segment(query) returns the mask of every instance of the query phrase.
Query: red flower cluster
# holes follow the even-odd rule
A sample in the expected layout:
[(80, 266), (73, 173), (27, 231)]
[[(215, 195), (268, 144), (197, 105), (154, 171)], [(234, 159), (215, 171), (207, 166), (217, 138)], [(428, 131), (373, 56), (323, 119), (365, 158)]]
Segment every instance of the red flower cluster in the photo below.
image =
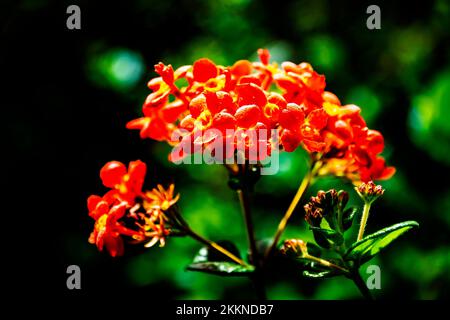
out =
[(124, 244), (122, 236), (129, 236), (137, 242), (147, 241), (152, 245), (159, 241), (164, 245), (164, 239), (172, 231), (164, 226), (168, 219), (164, 214), (179, 198), (173, 196), (174, 188), (172, 184), (167, 191), (161, 185), (151, 191), (143, 192), (142, 189), (146, 172), (146, 164), (138, 160), (129, 163), (128, 170), (122, 162), (112, 161), (104, 165), (100, 172), (100, 177), (105, 187), (112, 188), (102, 197), (93, 194), (88, 198), (87, 203), (89, 214), (95, 221), (94, 229), (89, 238), (89, 242), (96, 245), (101, 252), (105, 246), (111, 256), (121, 256), (124, 251)]
[[(144, 117), (128, 122), (127, 128), (140, 130), (141, 137), (164, 141), (179, 147), (197, 152), (214, 147), (218, 140), (230, 150), (225, 157), (233, 156), (239, 139), (244, 140), (246, 148), (256, 145), (260, 148), (267, 147), (269, 152), (276, 146), (270, 130), (277, 129), (276, 139), (285, 151), (291, 152), (301, 145), (309, 153), (317, 153), (324, 164), (320, 173), (346, 176), (354, 181), (366, 181), (390, 178), (396, 170), (392, 167), (386, 167), (384, 159), (379, 156), (384, 147), (383, 136), (377, 131), (368, 129), (358, 107), (354, 105), (341, 105), (340, 100), (332, 93), (325, 90), (325, 77), (314, 71), (310, 64), (306, 63), (295, 64), (291, 62), (283, 62), (280, 67), (275, 63), (270, 63), (270, 54), (265, 48), (258, 51), (260, 61), (252, 63), (246, 60), (241, 60), (229, 67), (220, 66), (205, 58), (197, 60), (192, 66), (183, 66), (174, 71), (171, 65), (157, 64), (154, 69), (160, 76), (148, 82), (148, 87), (153, 91), (147, 98), (143, 107)], [(187, 156), (186, 152), (181, 152), (179, 157)], [(247, 158), (252, 159), (251, 153), (246, 152)], [(180, 81), (184, 81), (187, 85), (179, 86)], [(174, 132), (177, 139), (171, 139)], [(256, 160), (261, 160), (257, 155)]]

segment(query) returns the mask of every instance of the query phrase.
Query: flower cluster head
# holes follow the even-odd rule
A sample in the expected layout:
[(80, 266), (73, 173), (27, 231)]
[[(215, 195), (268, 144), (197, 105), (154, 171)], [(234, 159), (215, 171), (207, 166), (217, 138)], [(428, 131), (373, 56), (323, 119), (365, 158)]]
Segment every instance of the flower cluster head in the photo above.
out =
[(381, 185), (377, 185), (372, 181), (370, 181), (366, 183), (362, 183), (358, 186), (354, 188), (362, 200), (366, 203), (370, 203), (374, 202), (377, 198), (384, 194), (385, 190), (386, 189), (383, 189)]
[(334, 211), (338, 210), (342, 210), (346, 205), (348, 201), (349, 197), (347, 192), (340, 190), (339, 192), (334, 189), (332, 189), (326, 192), (322, 190), (318, 192), (316, 196), (311, 197), (309, 202), (304, 206), (305, 214), (305, 219), (311, 226), (316, 227), (320, 227), (323, 218), (326, 218), (331, 215)]
[(174, 197), (174, 187), (173, 183), (166, 191), (160, 184), (156, 190), (142, 191), (147, 168), (145, 163), (139, 160), (130, 162), (128, 169), (122, 162), (112, 161), (104, 165), (100, 172), (100, 177), (104, 186), (111, 189), (102, 196), (92, 195), (87, 200), (89, 215), (95, 220), (94, 229), (89, 238), (89, 242), (96, 245), (101, 252), (105, 248), (112, 257), (123, 255), (124, 249), (123, 236), (128, 237), (136, 243), (145, 242), (147, 247), (159, 242), (163, 245), (165, 238), (172, 232), (174, 219), (170, 218), (169, 212), (178, 199), (178, 195)]
[[(240, 60), (229, 66), (217, 65), (209, 59), (203, 58), (174, 70), (172, 66), (159, 63), (154, 67), (159, 76), (149, 81), (148, 86), (152, 91), (143, 104), (143, 117), (130, 121), (126, 128), (140, 130), (140, 137), (169, 142), (175, 148), (170, 160), (177, 161), (196, 152), (210, 151), (213, 155), (219, 150), (226, 149), (222, 154), (223, 159), (233, 157), (240, 144), (244, 145), (246, 159), (258, 161), (278, 148), (291, 152), (301, 147), (320, 158), (323, 163), (319, 175), (331, 174), (346, 177), (354, 181), (363, 181), (387, 179), (394, 174), (395, 168), (386, 166), (385, 161), (380, 155), (384, 147), (384, 139), (380, 132), (368, 128), (357, 105), (343, 105), (335, 94), (325, 90), (326, 86), (325, 77), (319, 74), (307, 63), (296, 64), (291, 62), (272, 63), (267, 49), (259, 49), (259, 62)], [(265, 149), (266, 153), (250, 151)]]
[(283, 244), (280, 251), (282, 254), (295, 256), (296, 257), (300, 256), (305, 257), (309, 255), (307, 245), (307, 243), (302, 240), (298, 239), (289, 239), (291, 240), (286, 240)]

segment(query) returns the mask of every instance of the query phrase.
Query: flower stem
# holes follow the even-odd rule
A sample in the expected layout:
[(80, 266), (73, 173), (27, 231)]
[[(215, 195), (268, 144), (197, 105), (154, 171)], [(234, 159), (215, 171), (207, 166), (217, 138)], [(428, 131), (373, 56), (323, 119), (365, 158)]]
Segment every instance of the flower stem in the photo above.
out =
[(262, 300), (266, 300), (266, 295), (264, 283), (263, 278), (261, 272), (261, 263), (259, 255), (256, 244), (256, 240), (254, 234), (254, 229), (250, 209), (248, 190), (245, 186), (241, 189), (237, 190), (242, 212), (245, 222), (250, 251), (250, 261), (255, 267), (255, 272), (252, 277), (255, 287), (258, 299)]
[(247, 234), (250, 251), (251, 261), (254, 264), (256, 264), (258, 260), (258, 255), (254, 233), (253, 223), (250, 211), (249, 201), (248, 190), (244, 189), (237, 190), (238, 196), (241, 207), (242, 213), (244, 217)]
[(366, 284), (363, 280), (358, 270), (354, 270), (351, 274), (350, 278), (351, 278), (365, 299), (370, 300), (374, 300), (374, 299), (371, 293)]
[(357, 242), (358, 241), (362, 240), (369, 215), (371, 204), (370, 202), (365, 202), (361, 219), (360, 226), (357, 238)]
[(268, 259), (271, 254), (276, 247), (286, 227), (288, 222), (296, 207), (299, 202), (307, 189), (320, 166), (318, 161), (311, 166), (312, 167), (305, 176), (302, 181), (288, 209), (279, 224), (276, 232), (270, 247), (266, 250), (265, 255), (265, 260)]
[(334, 268), (335, 269), (339, 270), (345, 274), (347, 274), (350, 272), (347, 269), (333, 263), (327, 260), (313, 256), (312, 256), (308, 254), (305, 258), (310, 260), (315, 261), (326, 267)]
[(214, 242), (206, 239), (201, 236), (188, 227), (185, 228), (186, 233), (194, 239), (221, 253), (235, 262), (243, 266), (248, 266), (248, 264), (221, 246)]

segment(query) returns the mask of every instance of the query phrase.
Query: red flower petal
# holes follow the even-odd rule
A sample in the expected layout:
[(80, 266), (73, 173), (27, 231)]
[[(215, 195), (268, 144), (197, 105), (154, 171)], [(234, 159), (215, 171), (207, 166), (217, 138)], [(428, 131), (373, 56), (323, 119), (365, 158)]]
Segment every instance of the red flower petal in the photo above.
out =
[(218, 75), (218, 71), (216, 66), (211, 60), (204, 58), (203, 58), (196, 61), (193, 66), (193, 76), (195, 81), (201, 82), (205, 82), (210, 79), (215, 77)]
[(252, 69), (252, 64), (247, 60), (240, 60), (236, 62), (235, 62), (233, 66), (231, 68), (231, 72), (235, 77), (239, 78), (243, 76), (248, 75), (251, 73)]
[(166, 66), (161, 62), (159, 62), (159, 63), (155, 65), (155, 70), (162, 78), (168, 85), (172, 85), (174, 81), (174, 71), (171, 65)]
[(238, 108), (235, 114), (235, 117), (237, 121), (237, 126), (245, 128), (249, 128), (255, 125), (258, 121), (260, 117), (261, 113), (261, 111), (257, 105), (253, 104), (251, 105), (245, 105)]
[(373, 162), (372, 166), (370, 168), (370, 179), (368, 180), (385, 180), (390, 178), (394, 175), (396, 171), (395, 167), (386, 167), (385, 159), (382, 157), (377, 157)]
[(224, 110), (231, 113), (234, 113), (236, 109), (236, 105), (235, 105), (231, 96), (231, 95), (226, 92), (222, 91), (217, 91), (219, 92), (205, 92), (207, 106), (209, 110), (210, 110), (212, 114), (216, 114), (216, 113)]
[(104, 239), (104, 243), (107, 250), (112, 257), (121, 256), (123, 255), (124, 251), (124, 244), (122, 239), (120, 236), (116, 237), (109, 235)]
[(186, 110), (186, 106), (182, 100), (176, 100), (171, 103), (165, 106), (165, 107), (161, 109), (161, 114), (162, 118), (165, 122), (172, 123), (176, 121), (181, 114), (182, 113)]
[(185, 129), (189, 131), (191, 131), (194, 129), (195, 123), (195, 119), (191, 116), (193, 115), (187, 115), (186, 117), (181, 120), (179, 126), (181, 127), (179, 128)]
[(249, 105), (254, 104), (260, 107), (266, 106), (267, 100), (264, 92), (261, 88), (256, 85), (252, 83), (237, 85), (238, 101), (238, 106)]
[(196, 97), (192, 99), (189, 105), (189, 110), (192, 116), (192, 117), (196, 118), (199, 117), (202, 112), (207, 109), (207, 103), (206, 98), (204, 94), (201, 94)]
[(169, 129), (168, 124), (161, 119), (157, 118), (156, 118), (149, 122), (148, 126), (143, 128), (141, 132), (141, 136), (142, 135), (158, 141), (162, 141), (166, 140), (170, 138), (170, 133), (171, 131)]
[[(367, 152), (366, 150), (359, 148), (354, 148), (353, 153), (354, 160), (355, 159), (358, 163), (359, 165), (364, 166), (369, 166), (372, 162), (372, 160), (370, 156)], [(350, 148), (351, 151), (353, 148)]]
[(148, 133), (148, 128), (151, 121), (151, 118), (147, 117), (142, 117), (144, 118), (140, 118), (129, 121), (126, 125), (127, 130), (128, 129), (136, 129), (140, 130), (140, 137), (143, 139), (149, 136)]
[(306, 150), (310, 152), (321, 152), (325, 149), (326, 145), (326, 143), (320, 141), (316, 141), (307, 139), (304, 139), (303, 142)]
[(112, 207), (109, 212), (107, 219), (107, 224), (111, 226), (113, 226), (117, 221), (118, 220), (124, 216), (126, 211), (127, 205), (127, 203), (126, 202), (122, 202)]
[(145, 101), (143, 107), (143, 111), (145, 115), (146, 113), (146, 109), (149, 108), (154, 108), (159, 107), (165, 104), (168, 100), (169, 94), (170, 94), (170, 90), (166, 90), (166, 91), (159, 92), (161, 91), (156, 91), (148, 95)]
[(129, 179), (126, 183), (127, 187), (129, 191), (135, 194), (139, 194), (141, 192), (144, 181), (147, 168), (146, 164), (140, 160), (136, 160), (129, 163), (128, 171)]
[(286, 101), (280, 94), (276, 93), (270, 93), (268, 97), (268, 102), (263, 108), (263, 112), (265, 117), (273, 123), (275, 123), (279, 121), (279, 116), (281, 112), (281, 110), (285, 109), (287, 105)]
[(89, 211), (91, 211), (95, 210), (98, 204), (102, 199), (100, 196), (96, 195), (92, 195), (88, 197), (87, 202), (87, 206)]
[(367, 138), (368, 147), (371, 153), (376, 154), (378, 154), (382, 152), (384, 148), (384, 139), (380, 132), (379, 132), (375, 130), (368, 130), (367, 134)]
[(322, 109), (318, 109), (311, 111), (308, 116), (307, 119), (310, 125), (319, 130), (325, 127), (327, 123), (328, 117), (327, 113)]
[(187, 73), (191, 68), (193, 66), (187, 65), (183, 66), (182, 66), (176, 69), (174, 73), (175, 79), (178, 79), (186, 76)]
[(343, 140), (348, 140), (352, 138), (353, 134), (351, 126), (346, 122), (342, 120), (338, 120), (334, 122), (332, 126), (333, 127), (333, 131)]
[(258, 49), (257, 52), (260, 60), (263, 65), (268, 65), (270, 60), (270, 54), (268, 49)]
[(230, 113), (224, 112), (219, 112), (214, 116), (212, 126), (213, 127), (219, 130), (223, 133), (225, 133), (226, 129), (233, 129), (234, 131), (236, 124), (236, 118), (232, 115)]
[(294, 151), (300, 144), (301, 142), (301, 137), (299, 133), (297, 132), (292, 131), (288, 129), (284, 129), (281, 135), (280, 139), (285, 151), (290, 152)]
[(258, 86), (261, 86), (261, 79), (257, 76), (259, 75), (245, 75), (247, 76), (243, 76), (239, 79), (238, 84), (247, 84), (252, 83)]
[(112, 161), (105, 164), (100, 171), (100, 177), (105, 187), (114, 188), (116, 185), (121, 183), (122, 179), (122, 178), (127, 172), (125, 165), (123, 163), (116, 161)]
[(294, 131), (297, 131), (303, 123), (304, 121), (304, 114), (302, 108), (296, 104), (292, 103), (288, 103), (286, 107), (281, 113), (279, 119), (280, 125), (284, 128)]
[(331, 92), (327, 91), (324, 91), (322, 94), (322, 96), (323, 100), (332, 104), (341, 106), (341, 103), (339, 99), (336, 95)]

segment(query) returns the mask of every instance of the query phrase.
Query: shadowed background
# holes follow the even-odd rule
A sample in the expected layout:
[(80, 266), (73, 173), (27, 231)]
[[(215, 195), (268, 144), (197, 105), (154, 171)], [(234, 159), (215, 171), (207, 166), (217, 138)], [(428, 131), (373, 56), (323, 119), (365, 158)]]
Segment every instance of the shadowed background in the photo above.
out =
[[(383, 154), (397, 169), (396, 176), (382, 184), (386, 189), (385, 196), (373, 206), (367, 233), (403, 220), (417, 220), (421, 225), (419, 231), (408, 233), (372, 262), (382, 267), (382, 290), (373, 293), (380, 298), (448, 299), (450, 256), (450, 191), (447, 180), (450, 161), (450, 60), (450, 4), (441, 0), (400, 5), (389, 2), (342, 2), (319, 0), (293, 1), (218, 0), (214, 1), (124, 1), (119, 4), (97, 1), (60, 2), (27, 0), (2, 4), (7, 10), (1, 10), (2, 28), (1, 69), (6, 71), (8, 84), (16, 90), (5, 90), (2, 105), (7, 112), (14, 111), (4, 124), (9, 131), (8, 142), (19, 158), (6, 173), (14, 188), (29, 190), (30, 198), (22, 197), (23, 204), (33, 204), (34, 209), (24, 211), (21, 219), (39, 222), (39, 228), (32, 228), (33, 246), (17, 255), (26, 260), (41, 261), (56, 279), (56, 289), (65, 290), (65, 268), (72, 263), (81, 266), (83, 292), (104, 292), (139, 288), (150, 297), (199, 299), (254, 298), (251, 285), (246, 278), (226, 278), (184, 271), (200, 246), (191, 239), (169, 239), (165, 248), (156, 247), (146, 250), (127, 246), (125, 257), (113, 259), (86, 242), (94, 222), (87, 214), (86, 199), (90, 194), (104, 194), (98, 174), (103, 164), (111, 160), (128, 161), (140, 159), (148, 164), (147, 187), (175, 182), (183, 215), (199, 233), (213, 240), (228, 239), (234, 241), (245, 255), (246, 238), (236, 196), (226, 185), (226, 171), (220, 166), (194, 165), (177, 166), (166, 161), (170, 148), (165, 144), (139, 138), (138, 132), (124, 129), (126, 122), (140, 116), (142, 103), (149, 92), (145, 83), (155, 75), (153, 65), (160, 61), (177, 67), (206, 56), (218, 64), (229, 65), (240, 59), (256, 60), (256, 50), (261, 47), (269, 48), (273, 61), (310, 62), (327, 80), (327, 89), (337, 94), (344, 104), (358, 104), (369, 126), (382, 132), (387, 143)], [(283, 153), (280, 159), (280, 172), (274, 176), (265, 176), (258, 182), (252, 202), (257, 238), (271, 238), (306, 169), (305, 153), (298, 150), (293, 154)], [(343, 278), (317, 281), (302, 279), (300, 271), (288, 269), (268, 280), (268, 297), (274, 299), (337, 299), (358, 298), (359, 294), (354, 284)], [(284, 237), (311, 239), (299, 206)], [(308, 197), (320, 189), (342, 188), (350, 191), (352, 203), (359, 205), (351, 186), (337, 179), (323, 179), (308, 191)], [(382, 30), (366, 29), (366, 8), (370, 3), (381, 6)], [(81, 9), (81, 30), (66, 30), (66, 7), (77, 3)], [(33, 178), (17, 168), (33, 170)]]

